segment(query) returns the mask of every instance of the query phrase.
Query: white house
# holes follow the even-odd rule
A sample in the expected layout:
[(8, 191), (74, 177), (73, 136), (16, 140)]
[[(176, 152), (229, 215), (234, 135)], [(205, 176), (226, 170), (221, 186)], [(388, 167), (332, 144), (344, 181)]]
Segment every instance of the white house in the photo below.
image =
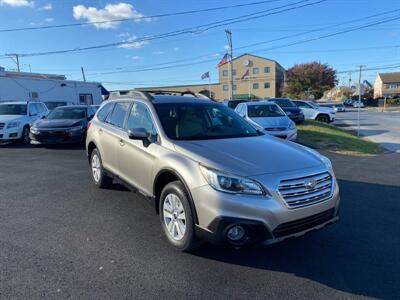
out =
[(102, 100), (102, 95), (107, 92), (100, 83), (94, 82), (73, 81), (69, 80), (63, 75), (57, 75), (34, 73), (6, 71), (0, 66), (0, 102), (9, 101), (27, 101), (56, 102), (65, 102), (69, 104), (100, 104)]

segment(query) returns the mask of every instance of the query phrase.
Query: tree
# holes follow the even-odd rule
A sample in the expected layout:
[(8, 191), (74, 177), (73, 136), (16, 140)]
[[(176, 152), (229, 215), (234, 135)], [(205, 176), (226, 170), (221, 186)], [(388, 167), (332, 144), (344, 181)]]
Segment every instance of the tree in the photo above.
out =
[(283, 94), (289, 97), (296, 98), (310, 98), (311, 94), (317, 99), (323, 96), (324, 91), (331, 89), (337, 84), (336, 71), (332, 68), (329, 65), (314, 61), (314, 62), (302, 64), (297, 64), (286, 71), (286, 83), (283, 89)]

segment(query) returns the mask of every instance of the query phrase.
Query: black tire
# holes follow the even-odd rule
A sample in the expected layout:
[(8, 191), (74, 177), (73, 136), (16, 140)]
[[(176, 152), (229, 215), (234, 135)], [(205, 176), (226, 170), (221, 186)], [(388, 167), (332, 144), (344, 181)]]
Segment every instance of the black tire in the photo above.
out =
[(330, 119), (329, 121), (329, 116), (324, 114), (321, 114), (317, 116), (316, 121), (317, 121), (324, 123), (329, 123)]
[[(169, 242), (177, 249), (181, 251), (189, 251), (195, 249), (199, 244), (197, 240), (195, 235), (194, 224), (194, 219), (186, 189), (183, 184), (179, 181), (175, 181), (166, 185), (162, 190), (160, 199), (159, 203), (160, 219), (164, 232)], [(164, 203), (170, 194), (177, 196), (183, 206), (186, 219), (185, 222), (186, 228), (182, 238), (179, 240), (174, 239), (167, 229), (166, 221), (165, 223), (164, 218)]]
[(25, 126), (24, 126), (21, 137), (21, 143), (26, 145), (30, 144), (30, 139), (29, 135), (30, 131), (30, 127), (27, 125)]
[[(94, 184), (100, 188), (104, 188), (108, 187), (112, 184), (113, 180), (113, 178), (107, 175), (104, 170), (103, 167), (101, 157), (99, 151), (96, 149), (94, 149), (91, 154), (90, 161), (91, 173)], [(98, 178), (94, 173), (94, 166), (93, 168), (95, 156), (96, 157), (98, 158), (98, 168), (99, 166), (98, 173)]]

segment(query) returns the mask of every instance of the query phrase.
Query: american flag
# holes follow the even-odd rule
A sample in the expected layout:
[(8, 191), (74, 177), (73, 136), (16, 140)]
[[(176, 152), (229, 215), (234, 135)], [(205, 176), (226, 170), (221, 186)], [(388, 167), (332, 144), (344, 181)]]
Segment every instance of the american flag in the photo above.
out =
[(219, 63), (218, 63), (216, 67), (218, 68), (224, 64), (228, 62), (228, 53), (226, 53)]
[(242, 75), (241, 79), (242, 81), (245, 77), (249, 76), (249, 69), (247, 69), (245, 73)]

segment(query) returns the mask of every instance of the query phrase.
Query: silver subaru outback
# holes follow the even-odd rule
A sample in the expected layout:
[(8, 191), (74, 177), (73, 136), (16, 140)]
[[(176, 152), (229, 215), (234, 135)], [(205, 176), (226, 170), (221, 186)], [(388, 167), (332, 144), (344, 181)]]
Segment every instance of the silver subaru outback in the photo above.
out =
[(160, 217), (162, 227), (169, 242), (178, 249), (186, 251), (192, 249), (202, 240), (241, 246), (256, 242), (271, 243), (278, 242), (290, 237), (297, 237), (335, 222), (338, 218), (339, 190), (329, 159), (306, 147), (259, 132), (232, 110), (221, 104), (194, 96), (161, 95), (154, 93), (131, 91), (129, 95), (116, 97), (104, 102), (91, 122), (87, 132), (86, 147), (94, 183), (101, 188), (108, 186), (116, 179), (144, 195), (154, 206)]

